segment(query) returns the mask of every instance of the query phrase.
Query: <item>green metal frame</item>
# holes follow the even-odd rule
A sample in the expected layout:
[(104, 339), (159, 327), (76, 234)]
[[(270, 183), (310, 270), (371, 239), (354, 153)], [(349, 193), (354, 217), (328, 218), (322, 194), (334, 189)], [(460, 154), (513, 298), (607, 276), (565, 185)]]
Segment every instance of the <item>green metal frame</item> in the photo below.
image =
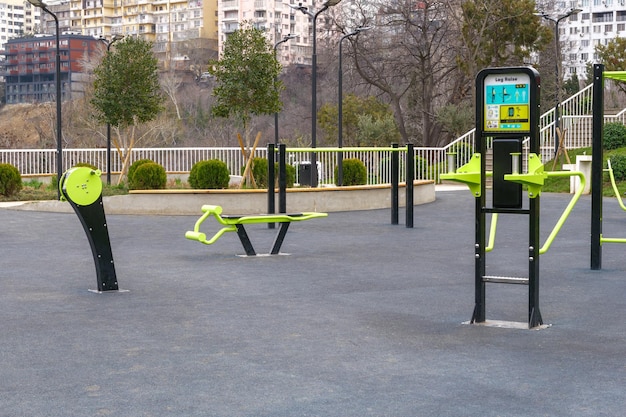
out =
[[(608, 172), (615, 195), (620, 206), (622, 210), (626, 211), (626, 206), (623, 201), (621, 197), (615, 181), (614, 174), (612, 168), (610, 159), (607, 159), (607, 167), (604, 171)], [(601, 234), (600, 239), (600, 243), (626, 243), (626, 238), (607, 238), (602, 235)], [(626, 73), (623, 74), (626, 80)]]
[[(327, 217), (328, 213), (310, 212), (306, 212), (295, 214), (280, 214), (258, 215), (232, 216), (222, 216), (223, 207), (212, 205), (203, 205), (201, 209), (204, 214), (196, 221), (193, 231), (187, 231), (184, 236), (188, 239), (197, 241), (206, 245), (210, 245), (216, 242), (224, 233), (236, 231), (248, 256), (256, 256), (255, 252), (245, 230), (244, 225), (249, 224), (258, 224), (277, 223), (281, 224), (270, 254), (278, 254), (289, 225), (292, 222), (303, 221), (315, 218)], [(200, 227), (205, 220), (212, 216), (223, 226), (207, 241), (206, 234), (200, 231)]]

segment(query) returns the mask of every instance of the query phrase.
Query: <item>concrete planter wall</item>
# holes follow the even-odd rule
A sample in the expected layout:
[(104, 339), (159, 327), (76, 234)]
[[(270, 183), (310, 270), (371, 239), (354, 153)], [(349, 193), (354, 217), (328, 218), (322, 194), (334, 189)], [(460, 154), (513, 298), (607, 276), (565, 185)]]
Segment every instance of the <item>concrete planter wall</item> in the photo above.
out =
[[(139, 190), (131, 191), (128, 195), (105, 197), (104, 202), (106, 214), (149, 214), (172, 215), (200, 215), (202, 205), (207, 204), (222, 206), (225, 214), (258, 214), (267, 212), (267, 190), (241, 190), (237, 189), (217, 190)], [(287, 212), (293, 213), (306, 211), (329, 212), (391, 208), (391, 190), (389, 185), (368, 186), (333, 187), (325, 188), (295, 188), (287, 190)], [(435, 201), (435, 184), (431, 181), (414, 181), (414, 205)], [(50, 201), (48, 202), (32, 202), (21, 205), (19, 209), (65, 212), (73, 212), (68, 202)], [(399, 191), (399, 204), (402, 208), (405, 204), (405, 186), (401, 183)], [(278, 193), (275, 194), (276, 210), (278, 212)]]

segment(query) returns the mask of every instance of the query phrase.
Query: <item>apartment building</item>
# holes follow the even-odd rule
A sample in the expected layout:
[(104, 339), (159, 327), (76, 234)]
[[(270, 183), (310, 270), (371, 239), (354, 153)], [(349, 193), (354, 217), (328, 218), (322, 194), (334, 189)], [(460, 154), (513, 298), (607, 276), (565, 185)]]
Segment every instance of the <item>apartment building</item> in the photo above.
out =
[(21, 36), (28, 33), (33, 33), (35, 29), (35, 25), (38, 21), (39, 13), (39, 9), (35, 8), (31, 4), (24, 0), (0, 0), (0, 50), (4, 50), (4, 44), (10, 39)]
[[(217, 49), (218, 28), (217, 15), (218, 0), (159, 0), (155, 1), (141, 0), (63, 0), (52, 3), (47, 7), (59, 18), (60, 29), (64, 33), (81, 34), (87, 36), (109, 38), (114, 35), (133, 36), (140, 36), (147, 40), (154, 42), (154, 51), (163, 69), (175, 67), (183, 68), (193, 64), (193, 60), (188, 59), (190, 55), (204, 55), (207, 62)], [(54, 18), (44, 13), (41, 17), (41, 32), (54, 34)]]
[[(30, 38), (20, 38), (8, 40), (5, 44), (4, 55), (6, 59), (0, 67), (0, 73), (4, 76), (6, 84), (6, 103), (11, 104), (53, 101), (56, 97), (56, 36), (50, 35), (40, 35)], [(83, 91), (82, 76), (83, 72), (81, 61), (97, 52), (102, 46), (100, 41), (90, 36), (66, 34), (60, 36), (60, 73), (62, 100), (66, 100)]]
[(573, 8), (580, 11), (563, 20), (559, 25), (559, 39), (560, 43), (564, 78), (567, 79), (576, 73), (580, 79), (585, 78), (587, 63), (599, 62), (595, 49), (598, 45), (605, 45), (614, 38), (626, 36), (626, 0), (578, 0), (576, 1), (561, 1), (557, 3), (553, 13), (548, 13), (551, 17), (556, 18), (563, 15), (559, 11), (566, 13)]
[[(223, 51), (224, 42), (229, 35), (238, 29), (240, 24), (245, 21), (252, 23), (254, 27), (265, 30), (269, 41), (274, 45), (281, 40), (288, 34), (295, 34), (295, 38), (280, 45), (277, 49), (277, 57), (280, 63), (284, 65), (293, 63), (311, 65), (312, 45), (312, 18), (291, 6), (306, 6), (309, 11), (313, 11), (323, 3), (322, 1), (306, 0), (219, 0), (219, 51)], [(318, 29), (323, 28), (322, 19), (318, 17)]]

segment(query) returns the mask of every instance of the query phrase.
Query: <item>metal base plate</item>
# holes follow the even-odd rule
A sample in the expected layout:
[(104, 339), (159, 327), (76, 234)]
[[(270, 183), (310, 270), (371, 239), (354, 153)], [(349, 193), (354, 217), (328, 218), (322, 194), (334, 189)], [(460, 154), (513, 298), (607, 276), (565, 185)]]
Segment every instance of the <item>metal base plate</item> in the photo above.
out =
[(487, 327), (504, 328), (512, 329), (531, 330), (540, 330), (548, 328), (552, 326), (551, 324), (544, 324), (531, 328), (528, 327), (528, 323), (524, 322), (498, 321), (500, 320), (487, 320), (484, 322), (480, 322), (472, 323), (469, 321), (463, 322), (463, 324), (468, 324)]
[(115, 290), (101, 291), (93, 289), (88, 289), (88, 292), (99, 294), (112, 293), (123, 293), (130, 292), (130, 290), (123, 290), (121, 289)]

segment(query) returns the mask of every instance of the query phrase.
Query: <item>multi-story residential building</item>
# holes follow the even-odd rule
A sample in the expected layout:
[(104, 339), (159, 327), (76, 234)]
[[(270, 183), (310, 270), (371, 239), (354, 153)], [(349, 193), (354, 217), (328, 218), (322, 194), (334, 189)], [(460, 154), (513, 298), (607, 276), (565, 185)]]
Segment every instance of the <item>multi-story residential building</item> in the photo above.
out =
[[(252, 23), (256, 27), (266, 30), (269, 41), (275, 44), (288, 34), (295, 34), (296, 38), (281, 44), (277, 51), (277, 58), (283, 65), (291, 63), (306, 64), (311, 65), (312, 27), (312, 18), (289, 6), (305, 6), (310, 11), (321, 5), (321, 1), (307, 0), (298, 1), (292, 0), (219, 0), (219, 50), (223, 52), (223, 45), (228, 35), (239, 29), (239, 25), (244, 21)], [(318, 29), (322, 27), (319, 20)]]
[(614, 38), (626, 36), (626, 0), (578, 0), (576, 1), (563, 1), (557, 2), (553, 13), (547, 13), (555, 18), (562, 15), (572, 9), (580, 9), (580, 11), (563, 20), (559, 26), (559, 36), (564, 78), (569, 79), (574, 73), (580, 78), (585, 78), (587, 63), (599, 62), (595, 50), (597, 45), (605, 45)]
[[(6, 83), (6, 104), (53, 101), (56, 97), (56, 36), (42, 35), (33, 37), (13, 39), (6, 42), (3, 54), (6, 58), (5, 62), (0, 67), (0, 74), (4, 75)], [(102, 45), (98, 39), (88, 36), (66, 34), (60, 36), (60, 73), (62, 96), (63, 101), (83, 91), (83, 83), (81, 79), (83, 72), (81, 61), (94, 54)]]
[[(190, 55), (205, 55), (205, 64), (217, 49), (217, 0), (159, 0), (155, 1), (141, 0), (63, 0), (47, 6), (59, 19), (61, 33), (75, 33), (98, 38), (108, 38), (114, 35), (139, 36), (154, 43), (154, 50), (163, 68), (167, 69), (180, 62), (194, 63), (189, 60)], [(54, 33), (55, 23), (52, 17), (46, 14), (41, 14), (42, 33)]]
[(9, 40), (35, 31), (35, 24), (37, 23), (40, 11), (25, 0), (0, 0), (0, 50), (4, 50), (4, 44)]

